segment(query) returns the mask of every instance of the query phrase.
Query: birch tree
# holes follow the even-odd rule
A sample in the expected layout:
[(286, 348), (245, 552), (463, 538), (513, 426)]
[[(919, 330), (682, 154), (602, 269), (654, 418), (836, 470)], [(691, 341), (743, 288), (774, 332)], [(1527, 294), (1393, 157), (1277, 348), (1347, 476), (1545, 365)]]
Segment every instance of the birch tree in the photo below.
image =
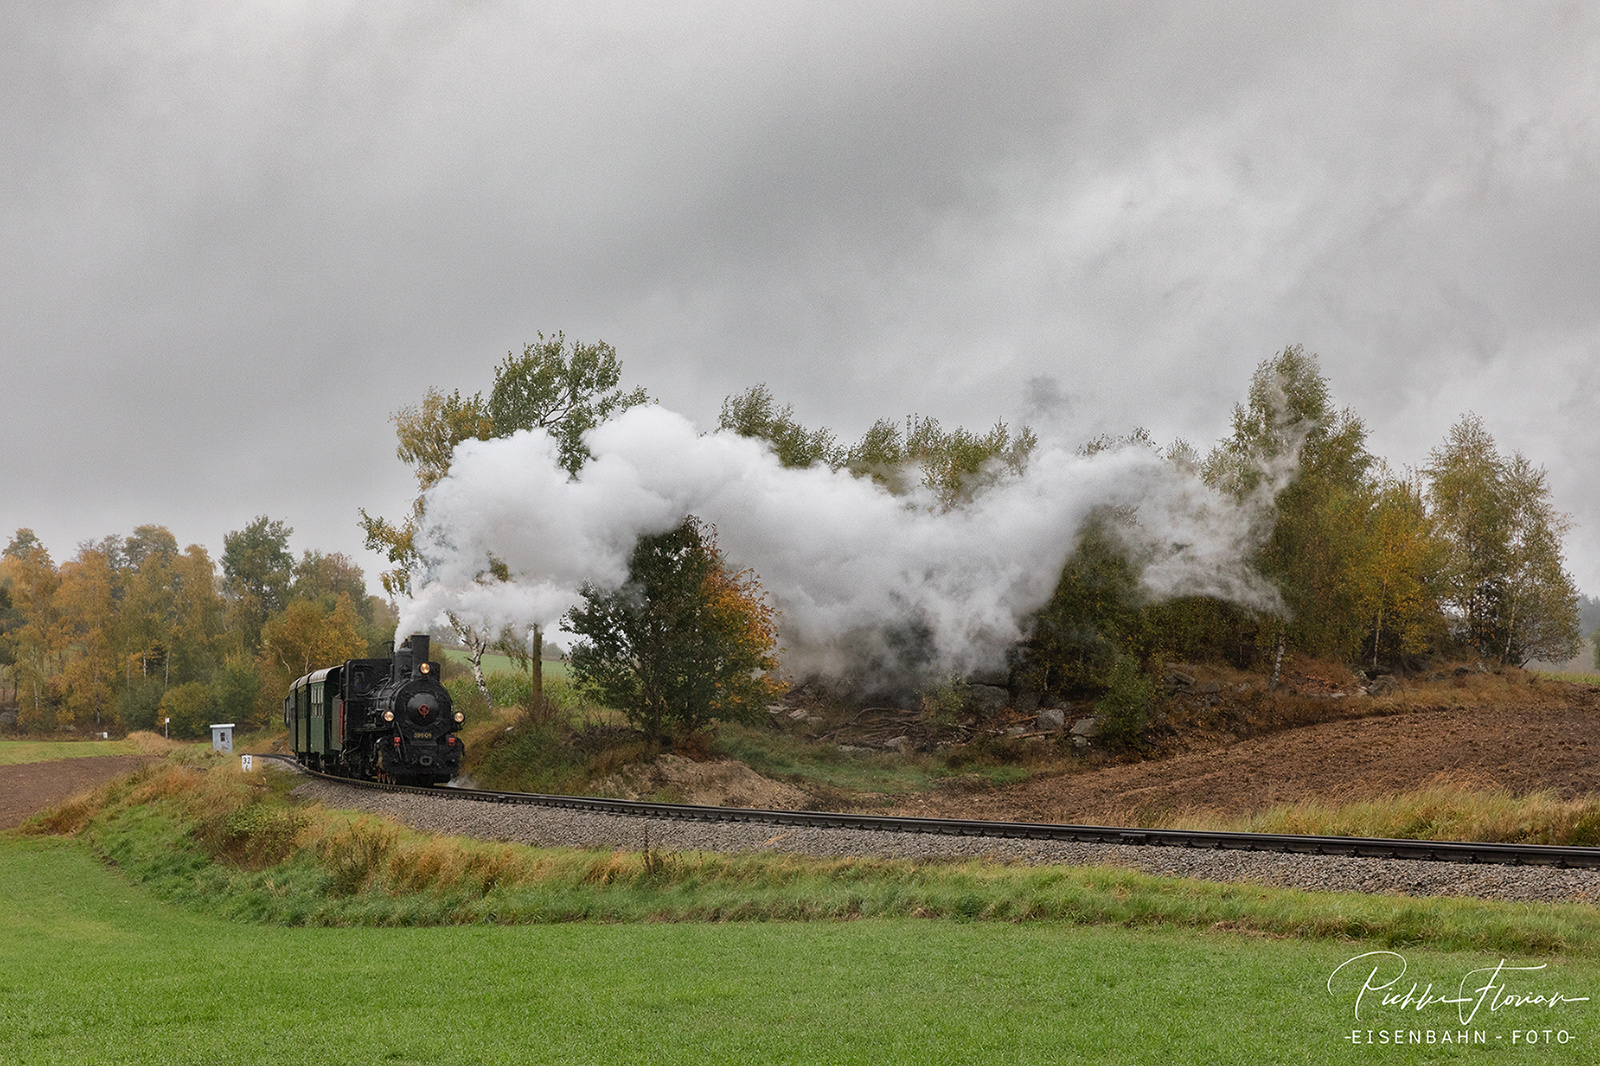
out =
[(1445, 443), (1432, 451), (1424, 473), (1428, 480), (1428, 502), (1446, 548), (1442, 582), (1457, 637), (1483, 657), (1518, 666), (1535, 657), (1559, 662), (1574, 655), (1580, 642), (1577, 587), (1565, 569), (1561, 540), (1571, 521), (1551, 504), (1545, 472), (1518, 453), (1502, 457), (1479, 416), (1468, 414), (1449, 431)]
[[(583, 433), (626, 409), (649, 401), (643, 388), (621, 389), (621, 364), (613, 347), (603, 342), (568, 341), (562, 332), (547, 338), (541, 333), (519, 353), (510, 352), (496, 368), (494, 384), (487, 400), (479, 393), (464, 398), (458, 389), (448, 394), (431, 387), (420, 406), (404, 408), (393, 416), (399, 440), (398, 457), (412, 467), (419, 491), (409, 516), (399, 523), (360, 512), (368, 549), (383, 553), (392, 566), (380, 578), (390, 595), (409, 595), (413, 578), (423, 564), (415, 539), (425, 512), (427, 490), (448, 474), (456, 447), (464, 440), (501, 438), (522, 430), (545, 429), (557, 440), (561, 465), (575, 476), (589, 456)], [(468, 653), (476, 685), (486, 704), (494, 706), (482, 667), (482, 658), (502, 636), (505, 629), (453, 613), (446, 618)], [(477, 578), (481, 581), (508, 580), (504, 564), (489, 558)], [(542, 691), (542, 670), (538, 657), (532, 658), (536, 689)], [(542, 647), (542, 635), (535, 631), (531, 640)]]
[(114, 684), (120, 671), (116, 643), (118, 577), (113, 564), (117, 546), (113, 538), (110, 542), (83, 544), (75, 558), (62, 564), (56, 598), (71, 647), (63, 667), (63, 704), (59, 725), (89, 724), (97, 729), (110, 723), (114, 708)]
[(61, 579), (48, 551), (30, 529), (20, 528), (0, 556), (0, 583), (7, 585), (16, 623), (5, 636), (17, 693), (19, 724), (25, 728), (54, 726), (61, 662), (68, 640), (68, 630), (61, 620), (55, 597)]
[(1351, 578), (1363, 554), (1374, 458), (1366, 448), (1366, 426), (1349, 409), (1336, 409), (1316, 357), (1293, 345), (1260, 365), (1252, 378), (1247, 403), (1233, 409), (1233, 432), (1212, 451), (1201, 468), (1205, 481), (1243, 501), (1266, 491), (1274, 492), (1257, 559), (1258, 568), (1277, 585), (1288, 608), (1287, 617), (1261, 629), (1267, 639), (1282, 635), (1308, 653), (1353, 657), (1364, 633), (1365, 612)]

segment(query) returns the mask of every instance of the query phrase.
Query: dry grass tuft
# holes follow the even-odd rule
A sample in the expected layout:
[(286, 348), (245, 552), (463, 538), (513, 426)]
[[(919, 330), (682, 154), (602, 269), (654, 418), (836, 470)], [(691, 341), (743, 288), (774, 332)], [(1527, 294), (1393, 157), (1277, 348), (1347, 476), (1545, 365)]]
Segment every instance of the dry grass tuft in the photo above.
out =
[(141, 730), (128, 733), (126, 740), (135, 747), (138, 753), (144, 755), (165, 755), (186, 746), (181, 742), (172, 740), (154, 732)]
[(1520, 795), (1489, 783), (1483, 776), (1463, 771), (1436, 775), (1415, 789), (1384, 798), (1348, 800), (1309, 799), (1240, 817), (1202, 808), (1156, 811), (1133, 809), (1117, 813), (1136, 826), (1311, 835), (1592, 846), (1600, 845), (1600, 796), (1564, 799), (1551, 789)]
[(393, 823), (367, 816), (361, 816), (351, 822), (324, 828), (314, 843), (316, 857), (331, 877), (331, 891), (336, 895), (353, 895), (369, 887), (386, 868), (399, 840), (399, 828)]
[(610, 776), (629, 766), (643, 762), (650, 755), (648, 745), (641, 740), (604, 748), (590, 758), (586, 770), (591, 780)]
[(451, 891), (465, 889), (481, 896), (503, 883), (516, 883), (530, 879), (535, 871), (522, 862), (514, 850), (504, 845), (474, 845), (466, 841), (431, 837), (409, 839), (391, 851), (388, 857), (381, 886), (392, 894), (397, 895), (433, 890)]
[(1489, 669), (1472, 662), (1445, 664), (1421, 677), (1406, 680), (1393, 692), (1370, 700), (1375, 707), (1390, 711), (1425, 709), (1441, 706), (1468, 706), (1491, 707), (1502, 706), (1535, 707), (1563, 705), (1572, 701), (1570, 685), (1515, 667)]
[(391, 855), (387, 864), (387, 873), (393, 889), (402, 893), (420, 892), (437, 885), (449, 885), (459, 881), (460, 871), (454, 849), (438, 838), (432, 838), (409, 843)]
[(597, 885), (609, 885), (617, 883), (629, 883), (638, 879), (643, 872), (643, 865), (639, 853), (617, 851), (611, 854), (599, 857), (592, 861), (582, 875), (582, 883)]
[(324, 812), (316, 816), (308, 847), (318, 863), (330, 873), (332, 894), (346, 896), (375, 891), (395, 897), (423, 893), (465, 893), (481, 897), (498, 886), (539, 880), (545, 866), (524, 849), (460, 839), (416, 834), (383, 819), (365, 815), (342, 821), (339, 816)]
[(93, 793), (74, 798), (23, 823), (19, 831), (26, 835), (52, 835), (71, 836), (80, 833), (88, 824), (98, 807)]
[[(214, 800), (220, 798), (216, 785), (207, 774), (185, 765), (170, 764), (153, 767), (146, 771), (135, 774), (126, 784), (126, 800), (129, 805), (145, 804), (164, 799), (181, 798), (188, 800)], [(226, 795), (233, 790), (220, 790)]]

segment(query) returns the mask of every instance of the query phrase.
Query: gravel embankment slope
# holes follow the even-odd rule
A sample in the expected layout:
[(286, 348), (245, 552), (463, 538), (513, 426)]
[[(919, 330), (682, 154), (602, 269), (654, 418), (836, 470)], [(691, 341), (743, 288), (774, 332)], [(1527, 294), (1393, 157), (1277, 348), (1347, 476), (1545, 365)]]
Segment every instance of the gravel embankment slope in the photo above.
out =
[(1325, 891), (1471, 897), (1509, 901), (1600, 903), (1600, 871), (1254, 853), (1237, 851), (1201, 851), (1165, 847), (1052, 842), (655, 819), (361, 790), (310, 779), (296, 789), (298, 795), (336, 808), (365, 810), (391, 817), (420, 831), (534, 845), (640, 850), (646, 845), (667, 850), (739, 852), (769, 850), (826, 857), (981, 858), (1010, 862), (1124, 866), (1154, 874)]

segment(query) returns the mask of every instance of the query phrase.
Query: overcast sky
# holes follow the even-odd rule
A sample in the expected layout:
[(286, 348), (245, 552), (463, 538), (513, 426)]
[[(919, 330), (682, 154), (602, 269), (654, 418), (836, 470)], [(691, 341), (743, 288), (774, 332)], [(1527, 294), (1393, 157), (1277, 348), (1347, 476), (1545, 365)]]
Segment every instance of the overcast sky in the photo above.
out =
[(361, 550), (356, 508), (400, 516), (413, 493), (387, 417), (432, 387), (487, 389), (497, 360), (542, 332), (613, 343), (632, 383), (709, 428), (724, 396), (763, 381), (805, 421), (854, 438), (876, 418), (918, 412), (980, 429), (1003, 417), (1073, 439), (1145, 425), (1161, 440), (1216, 441), (1257, 364), (1291, 342), (1318, 353), (1336, 400), (1366, 419), (1373, 450), (1398, 467), (1421, 465), (1465, 411), (1481, 413), (1498, 443), (1548, 468), (1557, 506), (1576, 518), (1567, 561), (1585, 592), (1600, 593), (1600, 12), (1593, 4), (692, 3), (91, 2), (0, 5), (0, 538), (31, 526), (61, 561), (82, 541), (156, 522), (221, 556), (223, 534), (265, 513), (294, 527), (293, 548), (350, 552), (375, 577), (377, 561)]

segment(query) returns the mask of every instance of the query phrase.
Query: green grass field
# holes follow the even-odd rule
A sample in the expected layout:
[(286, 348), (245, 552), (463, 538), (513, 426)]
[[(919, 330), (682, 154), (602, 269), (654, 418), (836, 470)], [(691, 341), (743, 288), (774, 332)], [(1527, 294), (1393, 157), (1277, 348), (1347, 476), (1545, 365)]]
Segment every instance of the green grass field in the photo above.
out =
[(834, 743), (810, 741), (763, 727), (726, 723), (719, 728), (713, 747), (714, 754), (739, 760), (765, 776), (794, 781), (825, 796), (830, 788), (880, 796), (886, 801), (902, 794), (929, 789), (955, 776), (985, 785), (1008, 784), (1028, 778), (1028, 767), (1011, 765), (975, 765), (952, 769), (934, 755), (890, 752), (845, 752)]
[[(471, 675), (470, 654), (462, 648), (443, 648), (435, 646), (433, 654), (449, 661), (452, 673)], [(497, 673), (516, 674), (520, 672), (510, 658), (503, 654), (490, 652), (482, 657), (481, 666), (486, 676)], [(570, 672), (566, 662), (545, 660), (543, 664), (543, 672), (546, 678), (553, 677), (567, 678)]]
[(109, 741), (19, 741), (0, 741), (0, 766), (5, 766), (72, 758), (114, 755), (138, 754), (139, 748), (128, 740)]
[[(0, 1062), (39, 1063), (895, 1063), (1205, 1062), (1211, 1064), (1485, 1061), (1593, 1061), (1600, 1032), (1591, 1002), (1488, 1011), (1462, 1026), (1452, 1006), (1407, 1012), (1366, 1002), (1359, 1025), (1352, 1017), (1358, 980), (1326, 987), (1333, 968), (1371, 945), (1240, 936), (1235, 933), (904, 919), (824, 922), (654, 923), (332, 929), (271, 927), (223, 921), (190, 908), (161, 903), (94, 860), (78, 842), (0, 838), (0, 887), (9, 903), (0, 913)], [(1400, 949), (1420, 983), (1453, 990), (1467, 972), (1499, 961), (1486, 955)], [(1577, 996), (1600, 994), (1600, 961), (1512, 960), (1550, 963), (1538, 976), (1509, 986)], [(1350, 1032), (1398, 1028), (1435, 1044), (1352, 1046)], [(1525, 1049), (1511, 1034), (1548, 1029), (1569, 1042)], [(1437, 1041), (1482, 1031), (1486, 1043), (1465, 1048)]]
[[(534, 849), (416, 834), (377, 819), (297, 804), (289, 775), (240, 773), (237, 760), (203, 753), (134, 775), (38, 821), (33, 830), (67, 836), (0, 836), (0, 1063), (1016, 1062), (1403, 1063), (1495, 1060), (1593, 1062), (1600, 1033), (1600, 909), (1312, 893), (1151, 877), (1116, 868), (1014, 867), (981, 862), (932, 863)], [(1519, 996), (1558, 994), (1573, 1002), (1480, 1006), (1469, 1021), (1437, 997), (1478, 989), (1502, 958), (1512, 967), (1498, 987)], [(1432, 995), (1427, 1006), (1384, 1004), (1380, 988), (1356, 1010), (1355, 996), (1372, 965), (1394, 992)], [(1376, 950), (1386, 953), (1339, 972), (1340, 963)]]
[(1539, 671), (1539, 676), (1553, 680), (1562, 681), (1574, 684), (1595, 685), (1600, 685), (1600, 673), (1590, 669), (1589, 671), (1569, 671), (1561, 672)]

